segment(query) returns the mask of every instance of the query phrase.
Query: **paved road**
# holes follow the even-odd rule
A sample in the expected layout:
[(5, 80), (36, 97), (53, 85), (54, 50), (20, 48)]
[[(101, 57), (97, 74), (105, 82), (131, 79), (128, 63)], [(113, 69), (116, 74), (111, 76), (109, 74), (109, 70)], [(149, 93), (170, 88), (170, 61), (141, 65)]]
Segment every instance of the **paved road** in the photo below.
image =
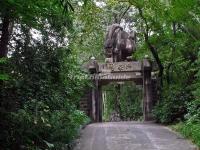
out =
[(75, 150), (196, 150), (195, 146), (188, 141), (179, 136), (167, 128), (163, 126), (158, 125), (149, 123), (125, 122), (111, 122), (109, 123), (101, 123), (91, 124), (86, 127), (81, 133), (81, 137), (78, 141)]

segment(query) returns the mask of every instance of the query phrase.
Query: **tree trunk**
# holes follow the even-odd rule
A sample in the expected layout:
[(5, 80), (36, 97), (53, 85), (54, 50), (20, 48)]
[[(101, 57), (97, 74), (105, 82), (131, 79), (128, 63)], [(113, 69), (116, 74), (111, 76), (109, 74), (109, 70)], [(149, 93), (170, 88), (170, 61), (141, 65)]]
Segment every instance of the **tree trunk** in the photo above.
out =
[(9, 32), (9, 28), (10, 20), (8, 15), (5, 15), (2, 21), (2, 33), (0, 41), (0, 58), (5, 57), (7, 57), (8, 49), (9, 37), (10, 33)]
[(160, 59), (157, 52), (156, 48), (152, 45), (151, 44), (148, 39), (145, 38), (145, 40), (147, 44), (147, 45), (149, 48), (154, 58), (155, 59), (159, 69), (159, 75), (158, 75), (160, 79), (161, 88), (163, 85), (163, 74), (164, 68)]
[(149, 38), (149, 27), (147, 21), (147, 20), (143, 14), (142, 8), (138, 7), (138, 10), (141, 18), (144, 20), (146, 28), (144, 34), (145, 43), (146, 43), (154, 58), (158, 66), (159, 70), (160, 85), (162, 88), (163, 84), (163, 76), (164, 66), (163, 66), (158, 54), (157, 49), (150, 43)]

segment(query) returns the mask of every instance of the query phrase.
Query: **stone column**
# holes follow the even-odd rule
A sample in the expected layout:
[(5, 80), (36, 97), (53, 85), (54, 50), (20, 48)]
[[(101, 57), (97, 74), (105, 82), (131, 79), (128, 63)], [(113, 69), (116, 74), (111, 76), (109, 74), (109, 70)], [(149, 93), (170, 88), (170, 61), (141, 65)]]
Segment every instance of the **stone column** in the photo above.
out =
[(96, 122), (102, 122), (102, 89), (100, 84), (99, 83), (98, 76), (96, 73), (95, 80), (93, 82), (93, 92), (92, 103), (93, 117), (93, 121)]
[(103, 107), (102, 98), (102, 88), (100, 84), (98, 87), (98, 108), (97, 106), (98, 110), (97, 109), (98, 113), (98, 122), (102, 122), (102, 105)]
[(94, 59), (92, 59), (89, 66), (89, 71), (93, 78), (92, 80), (93, 84), (91, 98), (91, 111), (92, 109), (91, 117), (93, 122), (102, 122), (102, 92), (101, 85), (99, 83), (98, 72), (99, 74), (99, 67), (97, 61)]
[(95, 81), (93, 81), (93, 84), (91, 98), (91, 118), (94, 123), (96, 120), (96, 88)]
[(92, 78), (92, 81), (93, 85), (91, 91), (91, 103), (90, 107), (91, 111), (91, 116), (90, 116), (93, 122), (96, 122), (98, 120), (97, 113), (97, 101), (98, 85), (98, 79), (96, 78), (98, 71), (98, 65), (95, 59), (96, 58), (92, 58), (89, 63), (88, 68), (89, 71)]
[(144, 121), (148, 121), (152, 119), (152, 89), (151, 74), (152, 66), (151, 68), (151, 63), (146, 59), (144, 59), (143, 62), (143, 113)]
[(95, 106), (94, 110), (95, 108), (95, 115), (94, 113), (95, 117), (95, 121), (94, 119), (95, 122), (99, 122), (99, 84), (97, 78), (96, 80), (97, 76), (96, 75), (95, 80), (95, 87), (94, 85), (95, 90), (94, 88), (95, 94), (95, 99), (94, 100)]

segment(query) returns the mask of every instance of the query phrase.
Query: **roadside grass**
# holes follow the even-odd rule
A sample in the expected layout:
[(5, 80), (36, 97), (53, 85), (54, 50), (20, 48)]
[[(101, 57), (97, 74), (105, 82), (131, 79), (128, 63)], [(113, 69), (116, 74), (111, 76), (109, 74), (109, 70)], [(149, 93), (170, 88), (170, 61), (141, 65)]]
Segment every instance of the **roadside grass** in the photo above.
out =
[(174, 125), (172, 125), (169, 127), (178, 132), (185, 137), (189, 139), (195, 144), (198, 146), (198, 150), (200, 150), (200, 123), (183, 122), (182, 122), (179, 123)]

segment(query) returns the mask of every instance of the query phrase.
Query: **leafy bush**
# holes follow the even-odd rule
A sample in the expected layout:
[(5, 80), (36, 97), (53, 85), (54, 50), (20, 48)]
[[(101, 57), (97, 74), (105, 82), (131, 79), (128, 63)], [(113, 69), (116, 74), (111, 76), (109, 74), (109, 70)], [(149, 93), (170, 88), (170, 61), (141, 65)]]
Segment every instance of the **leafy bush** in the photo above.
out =
[(176, 87), (170, 87), (170, 88), (165, 90), (163, 94), (160, 102), (158, 102), (153, 111), (153, 113), (157, 121), (163, 123), (170, 123), (182, 120), (184, 120), (184, 116), (187, 112), (187, 103), (191, 101), (192, 96), (191, 96), (190, 92), (187, 92), (187, 90), (182, 88), (183, 89)]
[(190, 139), (199, 147), (200, 147), (200, 123), (184, 122), (186, 123), (180, 122), (182, 123), (179, 123), (175, 125), (172, 126), (172, 128), (179, 132), (185, 137), (186, 137)]
[(194, 64), (195, 66), (196, 64), (195, 68), (197, 68), (196, 73), (195, 80), (197, 81), (191, 86), (193, 90), (192, 95), (193, 93), (193, 97), (192, 101), (188, 102), (186, 106), (187, 108), (187, 113), (185, 116), (186, 121), (182, 123), (175, 125), (175, 129), (181, 133), (183, 135), (188, 138), (189, 138), (200, 147), (200, 98), (199, 100), (200, 92), (200, 73), (199, 69), (200, 59), (200, 53), (198, 54), (198, 58)]
[(193, 97), (187, 104), (186, 106), (187, 110), (187, 114), (185, 116), (185, 121), (172, 126), (175, 130), (179, 132), (184, 136), (191, 139), (200, 149), (200, 98), (199, 100), (200, 92), (200, 73), (199, 69), (200, 59), (200, 54), (199, 52), (198, 58), (194, 64), (195, 68), (195, 81), (192, 86), (189, 87), (192, 89), (192, 93)]
[[(77, 110), (79, 101), (82, 94), (83, 88), (87, 85), (87, 81), (82, 79), (71, 78), (67, 75), (82, 75), (82, 72), (67, 49), (62, 48), (52, 49), (43, 45), (37, 45), (34, 47), (24, 47), (24, 49), (17, 49), (13, 54), (15, 57), (10, 58), (9, 63), (11, 80), (5, 82), (1, 90), (0, 117), (1, 115), (0, 126), (2, 130), (0, 141), (0, 149), (8, 149), (13, 150), (20, 149), (48, 149), (59, 150), (64, 147), (68, 147), (77, 134), (81, 125), (86, 123), (87, 117), (84, 113)], [(37, 52), (39, 49), (40, 53)]]
[(188, 121), (188, 122), (195, 123), (200, 123), (200, 72), (199, 68), (200, 62), (200, 50), (198, 54), (198, 58), (195, 63), (195, 64), (197, 68), (195, 78), (196, 76), (196, 82), (194, 82), (193, 86), (194, 90), (193, 92), (194, 100), (192, 102), (188, 103), (188, 114), (185, 116)]
[(12, 113), (12, 128), (14, 129), (12, 132), (12, 136), (18, 138), (13, 138), (12, 141), (12, 145), (19, 145), (19, 148), (24, 148), (33, 149), (37, 148), (44, 149), (54, 149), (58, 150), (70, 143), (76, 136), (81, 125), (87, 122), (87, 117), (82, 112), (75, 110), (68, 112), (64, 110), (58, 110), (52, 111), (46, 106), (42, 104), (45, 107), (41, 107), (35, 112), (30, 111), (26, 107), (25, 109), (21, 109), (16, 113)]
[(187, 122), (196, 123), (200, 123), (200, 100), (198, 99), (196, 100), (191, 101), (193, 102), (188, 103), (187, 110), (188, 108), (188, 112), (185, 116), (185, 118), (189, 121)]
[(123, 120), (137, 120), (141, 118), (143, 114), (142, 111), (142, 94), (141, 89), (140, 89), (133, 83), (125, 83), (127, 84), (123, 85), (121, 90), (120, 97), (121, 115)]
[(6, 63), (7, 63), (7, 58), (0, 58), (0, 81), (3, 80), (8, 80), (9, 78), (8, 74), (5, 73), (5, 71), (3, 71)]
[[(116, 89), (117, 84), (111, 84), (106, 87), (104, 87), (104, 89), (106, 92), (106, 99), (104, 103), (105, 107), (104, 112), (104, 119), (108, 121), (111, 117), (113, 112), (119, 113), (118, 114), (121, 120), (136, 120), (140, 119), (143, 113), (142, 112), (142, 94), (141, 90), (134, 84), (135, 83), (129, 82), (124, 83), (126, 84), (120, 85), (120, 92)], [(117, 95), (119, 98), (119, 100), (116, 99)]]

